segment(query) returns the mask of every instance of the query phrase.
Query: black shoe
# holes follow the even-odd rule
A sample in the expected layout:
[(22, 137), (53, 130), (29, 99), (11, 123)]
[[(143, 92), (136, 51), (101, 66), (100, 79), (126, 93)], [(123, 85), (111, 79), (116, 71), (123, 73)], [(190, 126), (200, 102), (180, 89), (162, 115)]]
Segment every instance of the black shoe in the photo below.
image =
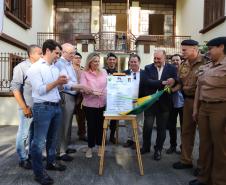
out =
[(135, 142), (131, 140), (127, 140), (126, 143), (123, 144), (123, 147), (127, 148), (132, 146), (134, 143)]
[(66, 151), (67, 154), (76, 153), (76, 149), (74, 149), (68, 148)]
[(201, 182), (197, 179), (191, 181), (189, 181), (189, 185), (207, 185)]
[(141, 154), (150, 153), (150, 149), (147, 149), (142, 147), (140, 150), (140, 152)]
[(181, 150), (176, 150), (176, 152), (175, 153), (179, 155), (181, 155)]
[(60, 160), (68, 162), (73, 161), (71, 160), (75, 159), (67, 154), (63, 154), (65, 155), (60, 156)]
[(166, 154), (169, 154), (176, 153), (176, 147), (170, 147), (170, 148), (166, 150)]
[(173, 164), (173, 168), (176, 169), (184, 169), (193, 168), (193, 165), (191, 164), (186, 164), (179, 162), (177, 162)]
[(54, 163), (50, 163), (46, 165), (46, 170), (59, 171), (65, 171), (66, 170), (66, 166), (61, 164)]
[(19, 162), (19, 166), (25, 169), (29, 169), (27, 170), (32, 169), (32, 165), (30, 160), (28, 158), (27, 160), (21, 161)]
[(135, 150), (136, 148), (136, 143), (134, 141), (134, 143), (131, 147), (131, 149)]
[(110, 137), (109, 141), (113, 144), (116, 144), (116, 138), (114, 137)]
[(158, 161), (161, 160), (161, 151), (157, 150), (154, 152), (154, 160)]
[(34, 179), (36, 181), (42, 185), (51, 185), (55, 182), (54, 181), (45, 171), (43, 174), (44, 175), (39, 176), (35, 176)]
[(198, 176), (200, 173), (201, 169), (199, 168), (195, 168), (193, 172), (193, 173), (194, 176)]

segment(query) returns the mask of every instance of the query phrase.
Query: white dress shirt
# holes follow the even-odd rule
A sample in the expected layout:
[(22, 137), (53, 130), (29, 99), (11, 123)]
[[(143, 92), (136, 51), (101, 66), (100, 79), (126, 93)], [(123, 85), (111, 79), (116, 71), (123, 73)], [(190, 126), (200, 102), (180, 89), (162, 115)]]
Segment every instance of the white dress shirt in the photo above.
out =
[(140, 77), (140, 68), (137, 72), (133, 72), (131, 69), (131, 75), (133, 80), (132, 81), (134, 84), (134, 91), (132, 93), (132, 97), (134, 98), (138, 98), (139, 92)]
[(165, 65), (163, 65), (159, 68), (160, 67), (156, 67), (158, 72), (158, 80), (160, 80), (162, 75), (163, 70)]
[(59, 71), (57, 67), (54, 64), (50, 65), (42, 58), (35, 62), (37, 63), (32, 64), (30, 68), (28, 69), (27, 74), (29, 80), (32, 86), (32, 96), (34, 103), (40, 103), (48, 101), (51, 102), (59, 102), (60, 98), (59, 92), (57, 87), (54, 88), (49, 91), (47, 91), (47, 84), (51, 83), (57, 80), (59, 76)]
[(78, 84), (78, 81), (77, 76), (74, 69), (72, 64), (71, 61), (68, 61), (62, 57), (61, 58), (57, 60), (56, 64), (55, 64), (56, 66), (59, 70), (61, 75), (65, 75), (68, 76), (68, 83), (64, 85), (64, 89), (63, 92), (65, 92), (69, 94), (74, 95), (78, 92), (74, 91), (71, 91), (71, 87)]

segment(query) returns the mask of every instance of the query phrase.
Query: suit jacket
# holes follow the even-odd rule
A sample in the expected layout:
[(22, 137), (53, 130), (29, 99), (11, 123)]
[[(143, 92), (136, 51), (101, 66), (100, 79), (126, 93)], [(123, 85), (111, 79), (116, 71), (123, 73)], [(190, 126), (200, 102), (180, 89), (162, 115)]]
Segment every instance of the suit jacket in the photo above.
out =
[[(144, 70), (140, 69), (140, 78), (139, 89), (138, 96), (139, 98), (145, 96), (144, 93), (143, 89), (141, 88), (144, 86), (143, 82), (144, 84), (144, 79), (146, 79), (145, 72)], [(124, 71), (123, 72), (127, 75), (131, 75), (131, 70), (129, 69)]]
[[(143, 86), (141, 87), (143, 92), (145, 96), (153, 94), (158, 90), (160, 90), (164, 89), (164, 85), (162, 85), (162, 81), (164, 81), (168, 79), (169, 78), (173, 78), (176, 82), (177, 80), (177, 72), (176, 67), (171, 64), (165, 64), (160, 80), (158, 80), (158, 73), (157, 69), (154, 64), (150, 64), (145, 66), (145, 79), (143, 83), (142, 84)], [(171, 95), (167, 93), (164, 93), (157, 102), (152, 105), (147, 111), (156, 112), (156, 111), (165, 112), (170, 110), (172, 102)]]
[(104, 69), (106, 70), (108, 75), (113, 75), (111, 74), (116, 73), (119, 72), (115, 69), (112, 69), (106, 68)]

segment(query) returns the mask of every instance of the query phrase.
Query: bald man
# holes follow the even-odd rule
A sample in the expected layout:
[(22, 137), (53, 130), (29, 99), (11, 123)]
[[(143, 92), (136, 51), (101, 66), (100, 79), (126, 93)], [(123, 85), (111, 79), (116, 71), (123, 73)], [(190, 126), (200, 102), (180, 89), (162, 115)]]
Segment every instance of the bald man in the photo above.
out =
[(74, 149), (68, 148), (71, 133), (71, 129), (74, 110), (75, 104), (75, 97), (78, 91), (82, 90), (86, 91), (83, 86), (79, 85), (77, 77), (72, 64), (72, 61), (75, 54), (75, 47), (68, 43), (66, 43), (62, 45), (62, 54), (61, 58), (57, 61), (55, 65), (57, 66), (60, 71), (61, 75), (66, 75), (68, 78), (68, 83), (64, 85), (64, 88), (61, 94), (62, 99), (64, 100), (62, 106), (63, 117), (61, 125), (61, 129), (59, 131), (59, 138), (57, 150), (58, 159), (65, 161), (72, 161), (73, 159), (74, 158), (67, 154), (74, 153), (77, 151)]

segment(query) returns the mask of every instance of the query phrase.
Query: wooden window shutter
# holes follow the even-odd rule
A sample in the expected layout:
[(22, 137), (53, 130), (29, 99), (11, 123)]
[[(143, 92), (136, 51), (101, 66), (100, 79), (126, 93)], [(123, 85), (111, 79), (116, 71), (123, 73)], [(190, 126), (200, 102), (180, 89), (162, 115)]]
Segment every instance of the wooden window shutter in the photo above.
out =
[(5, 0), (5, 9), (9, 11), (11, 10), (11, 0)]
[(148, 44), (144, 44), (144, 53), (146, 54), (150, 53), (150, 45)]
[(32, 0), (26, 0), (26, 24), (30, 26), (31, 28), (32, 24)]
[(10, 69), (9, 78), (11, 82), (13, 75), (13, 70), (15, 66), (24, 60), (22, 57), (15, 54), (10, 53), (9, 55)]

